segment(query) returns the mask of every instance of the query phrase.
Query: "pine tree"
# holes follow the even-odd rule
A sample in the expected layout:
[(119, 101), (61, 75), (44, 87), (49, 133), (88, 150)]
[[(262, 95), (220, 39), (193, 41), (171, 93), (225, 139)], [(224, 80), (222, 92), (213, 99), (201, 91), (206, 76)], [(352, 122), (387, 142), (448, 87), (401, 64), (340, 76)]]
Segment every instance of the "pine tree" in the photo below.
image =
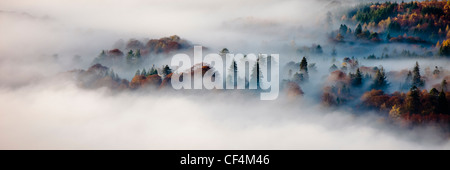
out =
[(413, 86), (410, 90), (406, 99), (406, 104), (407, 110), (408, 110), (410, 114), (416, 114), (421, 112), (419, 112), (420, 100), (420, 93), (419, 89), (415, 86)]
[(432, 88), (429, 93), (431, 96), (438, 96), (439, 95), (439, 91), (435, 88)]
[(141, 76), (146, 76), (147, 74), (146, 70), (144, 69), (146, 68), (144, 68), (141, 73)]
[(138, 60), (139, 59), (141, 58), (141, 54), (140, 49), (138, 49), (135, 54), (135, 56)]
[(418, 87), (423, 87), (424, 83), (421, 79), (420, 70), (418, 62), (416, 62), (416, 64), (413, 70), (413, 72), (412, 85)]
[(384, 69), (382, 68), (380, 69), (378, 69), (376, 75), (375, 74), (374, 85), (373, 83), (372, 88), (382, 90), (384, 90), (388, 85), (385, 75)]
[(103, 62), (106, 58), (107, 55), (106, 54), (104, 50), (102, 50), (102, 52), (98, 55), (99, 56), (95, 58), (93, 62), (95, 64), (97, 64)]
[(355, 36), (357, 36), (362, 33), (362, 28), (361, 24), (358, 24), (355, 30)]
[(163, 68), (163, 72), (164, 76), (166, 76), (172, 73), (172, 71), (168, 65), (165, 65)]
[(438, 113), (446, 114), (450, 113), (448, 111), (448, 102), (446, 98), (446, 93), (445, 95), (444, 91), (441, 91), (438, 96)]
[(353, 85), (356, 86), (361, 86), (362, 84), (362, 75), (359, 69), (360, 68), (358, 68), (355, 74), (353, 80), (352, 78), (353, 82)]
[(323, 50), (321, 46), (319, 45), (317, 45), (316, 50), (315, 49), (316, 54), (322, 54), (323, 52)]
[(336, 71), (338, 68), (334, 63), (329, 69), (330, 72)]
[(309, 77), (308, 72), (308, 63), (306, 57), (303, 57), (300, 63), (300, 73), (302, 76), (302, 80), (300, 81), (308, 81)]
[(238, 72), (237, 68), (237, 64), (235, 60), (234, 61), (233, 59), (232, 64), (229, 69), (229, 73), (233, 75), (233, 80), (231, 80), (231, 76), (229, 77), (228, 78), (228, 82), (232, 84), (231, 85), (234, 87), (237, 87), (237, 82), (238, 76), (237, 72)]
[(141, 73), (139, 69), (138, 69), (135, 74), (135, 76), (137, 76), (141, 75)]
[(260, 84), (261, 80), (263, 77), (262, 73), (260, 69), (259, 57), (257, 60), (257, 61), (253, 67), (252, 72), (252, 74), (250, 76), (251, 80), (250, 78), (250, 83), (252, 84), (256, 84), (256, 88), (259, 89), (260, 89)]
[(308, 65), (306, 57), (303, 57), (300, 63), (300, 72), (306, 72), (307, 74), (308, 70), (308, 66), (307, 68)]
[(157, 68), (156, 70), (154, 63), (152, 66), (152, 67), (149, 72), (149, 75), (153, 75), (158, 74)]
[(105, 50), (102, 50), (101, 54), (97, 57), (100, 59), (105, 59), (107, 55), (106, 56)]

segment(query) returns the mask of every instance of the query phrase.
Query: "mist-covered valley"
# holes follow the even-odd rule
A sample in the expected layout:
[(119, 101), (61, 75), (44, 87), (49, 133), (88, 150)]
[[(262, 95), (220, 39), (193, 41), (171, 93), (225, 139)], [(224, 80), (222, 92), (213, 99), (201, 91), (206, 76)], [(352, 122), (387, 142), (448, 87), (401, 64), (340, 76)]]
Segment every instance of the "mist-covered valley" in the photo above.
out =
[[(2, 26), (0, 45), (0, 148), (5, 149), (449, 149), (450, 119), (450, 86), (445, 82), (450, 81), (448, 29), (449, 15), (446, 2), (424, 2), (388, 3), (373, 1), (291, 0), (208, 1), (204, 0), (184, 1), (179, 0), (163, 1), (60, 1), (48, 0), (18, 1), (0, 1), (0, 22)], [(250, 61), (246, 71), (237, 69), (235, 80), (224, 77), (224, 83), (229, 85), (240, 79), (246, 84), (247, 89), (179, 90), (172, 89), (171, 78), (185, 71), (190, 77), (197, 68), (203, 74), (218, 67), (199, 63), (186, 71), (171, 65), (173, 55), (182, 53), (194, 57), (194, 46), (202, 46), (203, 54), (217, 53), (223, 56), (227, 54), (279, 54), (279, 74), (270, 76), (279, 80), (279, 94), (276, 100), (260, 100), (261, 89), (248, 89), (249, 84), (260, 79), (259, 67), (267, 58)], [(233, 65), (224, 65), (224, 71), (234, 73)]]

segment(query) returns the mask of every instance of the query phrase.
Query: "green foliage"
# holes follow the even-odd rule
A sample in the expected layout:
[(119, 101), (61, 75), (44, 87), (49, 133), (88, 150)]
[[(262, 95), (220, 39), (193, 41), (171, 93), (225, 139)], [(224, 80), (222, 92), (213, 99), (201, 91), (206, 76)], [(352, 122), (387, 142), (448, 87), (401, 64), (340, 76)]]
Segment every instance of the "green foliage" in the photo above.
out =
[(139, 69), (138, 69), (135, 74), (135, 76), (137, 76), (141, 75), (141, 73)]
[(362, 81), (363, 79), (362, 74), (359, 69), (359, 68), (357, 69), (355, 74), (350, 74), (351, 81), (353, 86), (354, 86), (358, 87), (362, 85)]
[(406, 101), (406, 105), (407, 109), (410, 114), (415, 114), (420, 113), (420, 108), (419, 106), (421, 105), (420, 98), (420, 90), (415, 86), (413, 86), (410, 90), (407, 96)]
[(422, 87), (424, 86), (424, 82), (421, 78), (419, 65), (417, 61), (416, 64), (413, 70), (412, 85), (418, 87)]
[(382, 90), (386, 89), (388, 85), (388, 83), (386, 79), (385, 73), (383, 68), (379, 69), (377, 69), (377, 70), (372, 87), (373, 89)]
[(166, 76), (172, 73), (172, 71), (168, 65), (165, 65), (162, 70), (164, 75)]

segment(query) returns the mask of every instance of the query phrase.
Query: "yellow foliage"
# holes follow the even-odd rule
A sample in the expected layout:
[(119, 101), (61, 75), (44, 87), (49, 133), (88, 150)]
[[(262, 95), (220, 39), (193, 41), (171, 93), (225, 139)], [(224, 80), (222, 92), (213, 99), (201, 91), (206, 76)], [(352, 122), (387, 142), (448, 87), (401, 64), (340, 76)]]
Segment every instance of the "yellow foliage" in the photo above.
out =
[(399, 107), (396, 105), (395, 104), (389, 112), (389, 117), (392, 119), (396, 119), (400, 118), (400, 107)]
[(444, 41), (443, 40), (442, 46), (445, 47), (450, 46), (450, 40), (448, 39)]

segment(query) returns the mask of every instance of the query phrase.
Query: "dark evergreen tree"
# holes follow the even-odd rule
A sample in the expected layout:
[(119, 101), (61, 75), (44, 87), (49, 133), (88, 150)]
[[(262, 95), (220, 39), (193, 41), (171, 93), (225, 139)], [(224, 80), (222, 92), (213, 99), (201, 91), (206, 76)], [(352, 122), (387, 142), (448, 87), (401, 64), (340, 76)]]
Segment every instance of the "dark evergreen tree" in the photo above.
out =
[(158, 72), (156, 68), (155, 69), (155, 65), (152, 65), (152, 67), (149, 72), (149, 75), (153, 75), (158, 74)]
[(166, 76), (172, 73), (172, 71), (168, 65), (165, 65), (163, 68), (163, 72), (164, 76)]
[(357, 36), (362, 33), (362, 28), (361, 24), (358, 24), (355, 30), (355, 36)]
[(407, 96), (406, 101), (406, 105), (407, 109), (410, 114), (416, 114), (420, 113), (420, 107), (419, 107), (421, 103), (420, 100), (420, 90), (415, 86), (413, 86), (410, 90)]
[(308, 70), (308, 63), (306, 57), (303, 57), (300, 63), (300, 73), (302, 76), (302, 81), (307, 81), (309, 79)]
[(237, 64), (235, 60), (234, 61), (233, 59), (232, 64), (229, 69), (229, 73), (233, 75), (233, 79), (231, 79), (230, 76), (228, 82), (232, 84), (231, 85), (234, 87), (237, 87), (238, 72), (237, 68)]
[(147, 76), (147, 73), (145, 68), (144, 68), (141, 73), (142, 76)]
[(319, 45), (318, 44), (315, 50), (316, 53), (318, 54), (322, 54), (323, 52), (323, 50), (321, 46)]
[(138, 69), (135, 74), (135, 76), (137, 76), (141, 75), (141, 73), (139, 69)]
[(261, 80), (263, 77), (262, 73), (260, 69), (259, 61), (259, 57), (257, 60), (257, 61), (253, 67), (252, 72), (252, 74), (250, 76), (250, 83), (254, 84), (255, 82), (258, 90), (259, 88), (260, 90), (260, 84)]
[(439, 92), (436, 88), (432, 88), (429, 93), (431, 96), (436, 96), (436, 98), (439, 94)]
[(372, 88), (376, 89), (383, 90), (388, 87), (388, 83), (386, 79), (385, 73), (383, 68), (380, 69), (378, 69), (375, 76), (373, 86), (372, 84)]
[(449, 114), (448, 107), (449, 109), (448, 105), (448, 102), (446, 98), (446, 93), (445, 95), (444, 91), (441, 91), (438, 96), (438, 113), (447, 114)]
[(424, 85), (424, 83), (421, 78), (419, 65), (417, 61), (416, 64), (413, 70), (413, 72), (412, 85), (418, 87), (423, 87)]
[(351, 76), (352, 78), (352, 84), (353, 86), (357, 86), (357, 87), (362, 85), (362, 75), (359, 69), (359, 68), (357, 69), (355, 74)]

